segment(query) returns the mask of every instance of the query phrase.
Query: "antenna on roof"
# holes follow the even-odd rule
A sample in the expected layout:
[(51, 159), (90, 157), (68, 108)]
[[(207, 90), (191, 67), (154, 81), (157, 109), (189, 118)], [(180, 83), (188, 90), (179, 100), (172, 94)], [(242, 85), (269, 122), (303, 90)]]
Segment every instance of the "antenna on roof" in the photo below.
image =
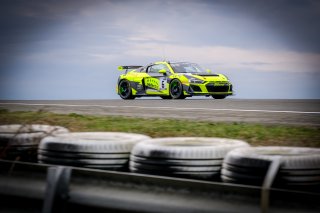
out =
[(163, 61), (166, 61), (165, 46), (163, 44), (162, 49)]

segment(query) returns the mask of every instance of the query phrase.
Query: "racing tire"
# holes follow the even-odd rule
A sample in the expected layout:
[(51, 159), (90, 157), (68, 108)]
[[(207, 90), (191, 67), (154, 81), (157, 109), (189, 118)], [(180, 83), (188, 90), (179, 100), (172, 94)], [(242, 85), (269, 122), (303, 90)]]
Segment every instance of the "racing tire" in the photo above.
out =
[(222, 160), (222, 159), (202, 160), (198, 160), (192, 159), (194, 160), (187, 161), (183, 159), (175, 159), (155, 158), (150, 158), (137, 156), (131, 155), (130, 159), (132, 160), (130, 161), (137, 163), (141, 163), (151, 165), (164, 166), (162, 165), (169, 166), (215, 166), (221, 166), (223, 161)]
[(228, 96), (224, 95), (213, 95), (211, 96), (215, 99), (224, 99)]
[(173, 171), (180, 172), (213, 172), (211, 171), (217, 172), (221, 170), (221, 165), (213, 166), (180, 166), (162, 165), (151, 165), (147, 163), (137, 163), (133, 161), (131, 161), (130, 164), (130, 166), (138, 169), (145, 169), (161, 171), (165, 171), (169, 172)]
[(115, 170), (120, 171), (118, 170), (127, 171), (127, 166), (123, 165), (117, 165), (111, 164), (113, 165), (105, 164), (83, 164), (76, 162), (71, 163), (67, 164), (64, 162), (57, 162), (51, 161), (51, 162), (40, 160), (39, 159), (38, 163), (50, 165), (64, 165), (76, 167), (82, 167), (91, 169), (108, 170)]
[(183, 86), (181, 82), (177, 79), (173, 79), (170, 83), (169, 89), (169, 93), (173, 100), (174, 99), (184, 99), (185, 97), (183, 91)]
[(127, 163), (128, 163), (129, 158), (119, 159), (77, 159), (59, 158), (43, 156), (44, 155), (40, 155), (39, 154), (38, 159), (42, 161), (49, 162), (66, 165), (93, 165), (123, 165)]
[(283, 188), (299, 186), (312, 186), (310, 189), (306, 188), (302, 190), (314, 190), (320, 188), (320, 148), (286, 147), (247, 147), (230, 151), (226, 156), (222, 165), (221, 178), (224, 182), (229, 182), (256, 185), (261, 185), (268, 170), (269, 166), (274, 159), (279, 158), (281, 164), (273, 185), (276, 187)]
[(125, 100), (135, 99), (135, 97), (136, 96), (132, 95), (132, 90), (130, 82), (127, 80), (123, 80), (119, 82), (118, 88), (120, 97)]
[(280, 155), (282, 164), (281, 169), (320, 169), (320, 149), (318, 148), (289, 147), (273, 147), (248, 147), (235, 150), (229, 152), (224, 160), (224, 162), (232, 165), (236, 165), (248, 167), (261, 168), (267, 168), (273, 159), (278, 158)]
[(55, 135), (69, 132), (69, 130), (63, 127), (57, 126), (43, 125), (33, 124), (25, 125), (16, 124), (12, 125), (0, 125), (0, 159), (15, 160), (25, 161), (30, 162), (37, 162), (37, 149), (39, 144), (42, 139), (50, 135)]
[[(236, 148), (249, 146), (246, 142), (237, 140), (218, 138), (190, 137), (178, 137), (174, 138), (162, 138), (146, 140), (135, 145), (131, 153), (130, 160), (130, 170), (133, 172), (138, 172), (142, 171), (149, 174), (156, 174), (160, 173), (169, 176), (176, 176), (190, 178), (190, 177), (198, 179), (220, 177), (221, 164), (224, 157), (229, 151)], [(199, 175), (195, 174), (198, 170)], [(204, 176), (203, 172), (207, 173)]]
[(243, 173), (236, 172), (224, 169), (221, 170), (221, 175), (231, 178), (233, 178), (238, 180), (250, 182), (252, 181), (256, 183), (260, 183), (258, 184), (261, 185), (264, 179), (264, 175), (254, 175)]
[(72, 133), (62, 134), (52, 137), (47, 137), (43, 139), (39, 145), (39, 150), (54, 151), (58, 152), (91, 153), (101, 153), (105, 154), (110, 153), (110, 154), (121, 153), (130, 153), (133, 146), (137, 143), (143, 140), (150, 139), (150, 137), (145, 135), (140, 134), (117, 132), (74, 132)]
[(249, 147), (248, 143), (240, 140), (222, 138), (206, 137), (173, 137), (171, 138), (158, 138), (146, 140), (142, 142), (135, 145), (131, 153), (131, 156), (137, 156), (151, 158), (173, 159), (192, 160), (205, 160), (203, 159), (210, 160), (216, 159), (220, 160), (223, 159), (228, 152), (233, 149), (243, 147)]
[(198, 179), (205, 180), (220, 180), (220, 172), (204, 172), (200, 171), (194, 172), (185, 172), (177, 171), (163, 172), (155, 170), (139, 169), (138, 169), (134, 167), (130, 167), (130, 171), (136, 173), (146, 174), (150, 175), (165, 176), (175, 177), (182, 178)]
[(38, 154), (43, 156), (56, 158), (60, 158), (65, 159), (63, 158), (70, 159), (116, 159), (127, 158), (127, 160), (130, 156), (130, 153), (105, 153), (92, 153), (72, 152), (55, 151), (47, 150), (40, 150), (39, 148), (38, 153)]
[(130, 153), (134, 145), (139, 142), (150, 138), (149, 136), (131, 133), (113, 132), (80, 132), (76, 133), (61, 134), (57, 136), (44, 138), (39, 145), (38, 156), (39, 162), (43, 163), (52, 164), (75, 166), (91, 168), (95, 168), (115, 170), (128, 170), (128, 168)]
[(257, 168), (253, 169), (249, 167), (243, 167), (232, 165), (225, 163), (224, 162), (222, 167), (223, 169), (224, 170), (237, 173), (245, 174), (255, 176), (265, 176), (267, 171), (265, 168)]

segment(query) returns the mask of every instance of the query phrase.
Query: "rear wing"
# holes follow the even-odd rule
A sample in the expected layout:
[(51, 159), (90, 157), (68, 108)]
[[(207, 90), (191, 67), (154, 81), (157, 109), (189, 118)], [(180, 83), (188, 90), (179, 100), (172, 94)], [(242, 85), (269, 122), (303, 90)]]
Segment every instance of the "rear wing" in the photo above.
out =
[(118, 66), (118, 70), (121, 71), (125, 70), (127, 74), (127, 72), (130, 68), (131, 69), (136, 69), (141, 67), (143, 66)]

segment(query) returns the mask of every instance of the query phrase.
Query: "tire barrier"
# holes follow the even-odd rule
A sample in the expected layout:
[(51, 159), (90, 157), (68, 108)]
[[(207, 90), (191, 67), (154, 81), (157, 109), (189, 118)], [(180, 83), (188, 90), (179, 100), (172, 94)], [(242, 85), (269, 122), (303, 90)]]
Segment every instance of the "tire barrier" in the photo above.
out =
[(130, 169), (132, 172), (168, 176), (184, 177), (188, 178), (205, 179), (212, 179), (219, 178), (220, 174), (221, 166), (224, 157), (230, 150), (241, 147), (246, 147), (250, 146), (246, 142), (238, 140), (218, 138), (192, 137), (178, 137), (174, 138), (160, 138), (147, 140), (136, 145), (134, 147), (131, 153), (130, 160)]
[(55, 135), (70, 132), (66, 128), (58, 126), (42, 125), (35, 124), (25, 125), (14, 124), (12, 125), (0, 125), (0, 158), (8, 160), (17, 160), (33, 162), (37, 162), (37, 149), (40, 142), (44, 137), (51, 135)]
[(275, 158), (280, 158), (280, 168), (276, 176), (273, 186), (283, 188), (307, 189), (316, 190), (320, 190), (320, 148), (286, 147), (248, 147), (246, 148), (240, 148), (229, 152), (224, 160), (221, 173), (221, 178), (224, 182), (254, 185), (262, 185), (270, 164)]
[(139, 142), (151, 138), (148, 136), (139, 134), (115, 132), (79, 132), (77, 133), (73, 133), (61, 134), (57, 136), (44, 138), (39, 145), (38, 154), (38, 158), (40, 163), (56, 164), (100, 169), (113, 170), (128, 170), (128, 165), (130, 153), (134, 145)]

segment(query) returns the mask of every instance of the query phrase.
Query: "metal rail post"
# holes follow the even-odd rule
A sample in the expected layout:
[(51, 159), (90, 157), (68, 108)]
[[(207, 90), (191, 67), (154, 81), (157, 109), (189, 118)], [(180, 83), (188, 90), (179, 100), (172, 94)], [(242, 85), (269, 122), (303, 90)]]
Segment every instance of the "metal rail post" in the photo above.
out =
[(281, 157), (276, 157), (278, 158), (273, 159), (270, 164), (266, 175), (263, 182), (261, 193), (261, 212), (263, 213), (267, 213), (269, 208), (269, 195), (270, 189), (275, 179), (280, 167), (281, 161)]
[(64, 212), (66, 202), (69, 198), (69, 182), (71, 174), (72, 169), (69, 167), (58, 166), (56, 167), (52, 167), (48, 168), (47, 175), (47, 183), (45, 196), (43, 206), (42, 213), (60, 213)]

